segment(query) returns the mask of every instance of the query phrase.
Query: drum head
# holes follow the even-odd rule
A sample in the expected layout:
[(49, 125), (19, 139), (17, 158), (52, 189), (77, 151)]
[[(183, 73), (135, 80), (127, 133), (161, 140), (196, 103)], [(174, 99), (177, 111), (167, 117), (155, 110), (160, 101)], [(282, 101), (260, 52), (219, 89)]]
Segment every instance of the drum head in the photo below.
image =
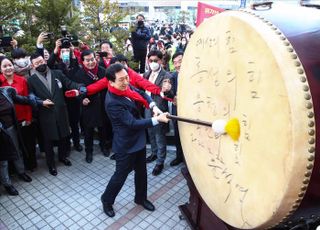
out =
[(234, 141), (227, 135), (215, 136), (211, 128), (179, 122), (180, 137), (188, 168), (195, 184), (202, 197), (213, 212), (226, 223), (237, 228), (247, 229), (271, 227), (282, 221), (295, 211), (300, 203), (308, 184), (313, 165), (314, 153), (314, 125), (312, 103), (307, 80), (302, 66), (292, 46), (283, 34), (272, 24), (248, 12), (230, 11), (215, 16), (204, 22), (193, 34), (185, 53), (179, 78), (178, 99), (178, 115), (211, 122), (217, 119), (239, 118), (241, 131), (239, 141)]

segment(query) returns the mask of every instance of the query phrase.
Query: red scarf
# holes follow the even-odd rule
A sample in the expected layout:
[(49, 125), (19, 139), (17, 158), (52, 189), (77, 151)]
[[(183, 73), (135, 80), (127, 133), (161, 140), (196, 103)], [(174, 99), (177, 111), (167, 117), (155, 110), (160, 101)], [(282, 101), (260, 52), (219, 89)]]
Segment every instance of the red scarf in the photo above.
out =
[(91, 78), (95, 81), (99, 80), (98, 75), (97, 77), (98, 69), (98, 62), (95, 67), (92, 69), (90, 69), (86, 68), (83, 64), (83, 68), (84, 70), (90, 78)]
[(102, 58), (106, 69), (107, 68), (111, 65), (110, 64), (111, 59), (108, 59)]
[(133, 90), (128, 86), (126, 90), (125, 91), (119, 90), (111, 86), (110, 82), (108, 82), (108, 90), (112, 93), (118, 96), (123, 96), (128, 98), (134, 101), (138, 102), (143, 105), (147, 108), (149, 108), (149, 105), (147, 101), (137, 92)]

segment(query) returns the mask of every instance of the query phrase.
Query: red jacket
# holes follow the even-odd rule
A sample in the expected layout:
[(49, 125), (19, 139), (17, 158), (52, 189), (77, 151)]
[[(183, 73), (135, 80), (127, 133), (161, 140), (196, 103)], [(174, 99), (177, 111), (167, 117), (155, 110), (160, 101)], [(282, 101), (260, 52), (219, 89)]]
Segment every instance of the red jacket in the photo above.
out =
[[(21, 76), (14, 74), (12, 85), (8, 83), (6, 78), (1, 73), (0, 78), (1, 86), (10, 86), (16, 89), (17, 93), (18, 94), (22, 96), (28, 96), (29, 93), (28, 88), (27, 82), (25, 78)], [(15, 104), (15, 107), (17, 119), (19, 122), (24, 121), (26, 121), (31, 122), (32, 118), (32, 110), (31, 106), (27, 105), (21, 105)]]
[[(161, 88), (147, 80), (130, 68), (128, 67), (127, 71), (129, 76), (130, 81), (130, 85), (131, 85), (137, 88), (146, 90), (152, 93), (152, 94), (159, 95), (161, 91)], [(88, 86), (87, 87), (87, 95), (91, 95), (95, 94), (108, 87), (108, 82), (107, 78), (104, 78)]]

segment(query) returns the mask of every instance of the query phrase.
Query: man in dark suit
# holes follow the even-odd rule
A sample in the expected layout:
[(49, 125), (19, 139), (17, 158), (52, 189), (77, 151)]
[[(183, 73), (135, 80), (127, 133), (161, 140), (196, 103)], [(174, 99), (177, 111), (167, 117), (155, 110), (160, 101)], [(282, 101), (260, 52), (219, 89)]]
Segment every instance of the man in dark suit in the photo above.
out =
[(109, 182), (104, 193), (101, 197), (104, 211), (109, 217), (113, 217), (115, 214), (112, 206), (126, 179), (129, 173), (133, 170), (135, 171), (135, 203), (141, 205), (146, 209), (153, 212), (155, 208), (151, 202), (147, 200), (147, 182), (146, 159), (146, 142), (145, 129), (159, 124), (159, 122), (168, 122), (167, 113), (162, 113), (154, 117), (146, 119), (142, 118), (136, 103), (139, 103), (147, 107), (156, 107), (154, 102), (143, 92), (138, 93), (133, 87), (129, 86), (129, 77), (123, 65), (119, 64), (112, 64), (106, 71), (106, 76), (109, 81), (108, 92), (105, 101), (105, 108), (112, 124), (114, 135), (112, 145), (113, 152), (115, 152), (116, 170)]
[[(178, 82), (178, 77), (180, 70), (181, 65), (183, 56), (183, 52), (177, 51), (172, 57), (173, 64), (175, 68), (175, 72), (172, 73), (172, 77), (171, 80), (174, 96), (174, 101), (172, 105), (172, 113), (173, 115), (177, 115), (177, 97), (176, 99), (177, 94)], [(176, 158), (172, 161), (170, 162), (170, 166), (174, 166), (178, 165), (184, 161), (184, 157), (182, 147), (181, 145), (179, 132), (178, 127), (177, 120), (173, 120), (174, 132), (175, 136), (176, 154)]]
[(30, 56), (30, 58), (33, 70), (32, 76), (28, 80), (29, 90), (42, 100), (49, 99), (55, 104), (49, 108), (41, 107), (38, 112), (40, 126), (42, 133), (44, 142), (44, 146), (48, 168), (51, 175), (56, 176), (57, 172), (54, 159), (54, 153), (53, 148), (55, 140), (58, 142), (58, 147), (59, 161), (67, 166), (71, 166), (71, 162), (66, 158), (67, 150), (67, 138), (70, 134), (69, 127), (67, 109), (64, 97), (63, 89), (77, 89), (81, 87), (81, 85), (70, 81), (60, 70), (51, 70), (47, 67), (47, 63), (41, 55), (37, 53)]
[[(166, 157), (166, 134), (168, 130), (168, 125), (163, 123), (159, 125), (148, 129), (148, 133), (151, 146), (151, 155), (147, 159), (148, 163), (153, 161), (157, 159), (157, 162), (153, 170), (152, 174), (155, 176), (159, 175), (162, 171), (164, 166), (164, 162)], [(159, 50), (154, 50), (149, 52), (147, 56), (150, 70), (142, 76), (147, 79), (152, 83), (162, 88), (163, 84), (170, 83), (171, 74), (165, 70), (161, 67), (163, 55)], [(152, 94), (147, 91), (147, 92), (152, 98), (155, 102), (161, 111), (166, 112), (168, 111), (168, 101), (163, 98), (159, 95)], [(152, 117), (152, 112), (146, 108), (145, 113), (145, 117), (148, 118)], [(170, 91), (166, 93), (170, 96), (174, 92)]]

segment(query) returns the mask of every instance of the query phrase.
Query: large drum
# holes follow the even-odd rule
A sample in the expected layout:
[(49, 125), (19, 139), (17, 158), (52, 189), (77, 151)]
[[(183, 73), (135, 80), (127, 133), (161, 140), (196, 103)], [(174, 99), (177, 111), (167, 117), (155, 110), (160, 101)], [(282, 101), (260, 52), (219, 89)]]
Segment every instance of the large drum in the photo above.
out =
[(239, 141), (234, 141), (228, 136), (215, 136), (210, 128), (179, 122), (180, 135), (186, 162), (194, 183), (205, 202), (218, 217), (229, 225), (239, 229), (268, 228), (281, 225), (294, 216), (296, 219), (317, 218), (312, 214), (319, 215), (320, 194), (319, 139), (315, 139), (319, 134), (320, 93), (320, 10), (274, 4), (270, 8), (266, 7), (240, 11), (226, 11), (207, 20), (193, 34), (184, 56), (179, 80), (178, 97), (178, 116), (210, 121), (221, 119), (239, 118), (241, 131)]

